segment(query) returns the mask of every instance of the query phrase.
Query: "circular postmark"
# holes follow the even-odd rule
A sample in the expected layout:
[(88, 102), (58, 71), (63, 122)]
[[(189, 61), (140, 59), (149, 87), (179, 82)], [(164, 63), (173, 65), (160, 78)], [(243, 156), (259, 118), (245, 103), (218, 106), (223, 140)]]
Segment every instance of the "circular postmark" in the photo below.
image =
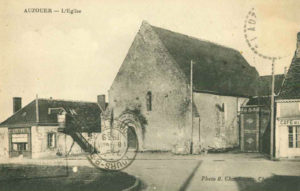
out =
[(96, 167), (102, 170), (110, 170), (114, 171), (121, 170), (129, 166), (134, 160), (136, 156), (138, 149), (138, 139), (135, 130), (134, 122), (126, 117), (126, 114), (117, 119), (107, 118), (109, 119), (102, 119), (104, 122), (102, 126), (102, 132), (94, 135), (90, 140), (90, 145), (93, 147), (88, 157), (89, 161)]
[(257, 31), (258, 28), (257, 23), (257, 15), (254, 8), (252, 8), (248, 13), (246, 16), (244, 24), (244, 37), (247, 44), (253, 53), (260, 57), (264, 59), (273, 60), (278, 60), (282, 58), (283, 57), (271, 55), (269, 52), (268, 54), (263, 52), (259, 44), (259, 37)]

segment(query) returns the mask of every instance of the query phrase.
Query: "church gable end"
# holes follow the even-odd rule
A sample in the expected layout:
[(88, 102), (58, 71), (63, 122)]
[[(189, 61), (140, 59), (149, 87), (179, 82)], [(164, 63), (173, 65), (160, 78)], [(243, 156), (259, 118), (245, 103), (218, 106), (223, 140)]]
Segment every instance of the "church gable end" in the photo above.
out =
[[(140, 109), (145, 111), (149, 110), (146, 105), (147, 101), (147, 93), (151, 92), (152, 97), (153, 111), (160, 104), (167, 104), (161, 98), (169, 98), (173, 95), (181, 98), (188, 93), (187, 86), (187, 81), (184, 73), (177, 67), (175, 62), (156, 34), (148, 23), (144, 22), (143, 23), (133, 42), (123, 63), (109, 91), (110, 102), (111, 106), (124, 109)], [(167, 107), (172, 107), (171, 105)]]

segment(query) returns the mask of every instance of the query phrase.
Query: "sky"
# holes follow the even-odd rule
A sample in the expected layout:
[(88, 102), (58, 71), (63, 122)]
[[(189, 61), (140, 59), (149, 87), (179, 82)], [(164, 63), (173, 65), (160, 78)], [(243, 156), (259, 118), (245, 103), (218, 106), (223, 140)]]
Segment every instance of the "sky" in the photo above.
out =
[[(84, 1), (74, 0), (31, 0), (25, 1), (9, 0), (1, 0), (0, 5), (0, 91), (0, 123), (12, 114), (12, 97), (22, 97), (22, 105), (25, 106), (35, 98), (36, 94), (42, 98), (47, 98), (73, 100), (96, 101), (96, 96), (100, 94), (106, 94), (112, 83), (143, 20), (153, 25), (233, 48), (240, 51), (249, 64), (255, 67), (260, 75), (271, 75), (271, 60), (264, 60), (252, 52), (245, 42), (243, 27), (247, 13), (253, 8), (257, 16), (257, 34), (259, 46), (259, 50), (266, 54), (284, 57), (275, 63), (275, 73), (284, 73), (284, 67), (289, 67), (296, 47), (296, 35), (300, 30), (300, 3), (295, 0), (276, 1), (270, 0), (261, 1), (257, 0), (196, 0), (160, 0), (147, 1), (143, 0), (122, 0), (117, 1), (89, 0)], [(27, 8), (72, 9), (82, 10), (80, 14), (49, 13), (23, 13)]]

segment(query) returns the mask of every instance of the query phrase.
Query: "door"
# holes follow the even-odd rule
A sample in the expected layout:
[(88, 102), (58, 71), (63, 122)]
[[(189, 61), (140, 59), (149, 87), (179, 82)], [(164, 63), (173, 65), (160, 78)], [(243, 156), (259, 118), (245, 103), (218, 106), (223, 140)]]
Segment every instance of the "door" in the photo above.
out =
[(258, 152), (259, 150), (259, 108), (255, 108), (251, 107), (253, 108), (243, 108), (243, 112), (241, 116), (241, 150), (247, 152)]
[(137, 139), (134, 128), (135, 127), (129, 126), (127, 130), (127, 141), (128, 147), (129, 149), (134, 148), (134, 150), (137, 146)]

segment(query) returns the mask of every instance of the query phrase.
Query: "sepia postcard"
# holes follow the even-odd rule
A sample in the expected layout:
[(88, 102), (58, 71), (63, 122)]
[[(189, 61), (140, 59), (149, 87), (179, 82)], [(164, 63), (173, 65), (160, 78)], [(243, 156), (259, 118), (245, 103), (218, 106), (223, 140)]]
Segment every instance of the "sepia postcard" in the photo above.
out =
[(152, 0), (85, 0), (29, 0), (25, 1), (1, 0), (0, 6), (0, 191), (240, 191), (300, 191), (300, 4), (298, 0), (209, 0)]

